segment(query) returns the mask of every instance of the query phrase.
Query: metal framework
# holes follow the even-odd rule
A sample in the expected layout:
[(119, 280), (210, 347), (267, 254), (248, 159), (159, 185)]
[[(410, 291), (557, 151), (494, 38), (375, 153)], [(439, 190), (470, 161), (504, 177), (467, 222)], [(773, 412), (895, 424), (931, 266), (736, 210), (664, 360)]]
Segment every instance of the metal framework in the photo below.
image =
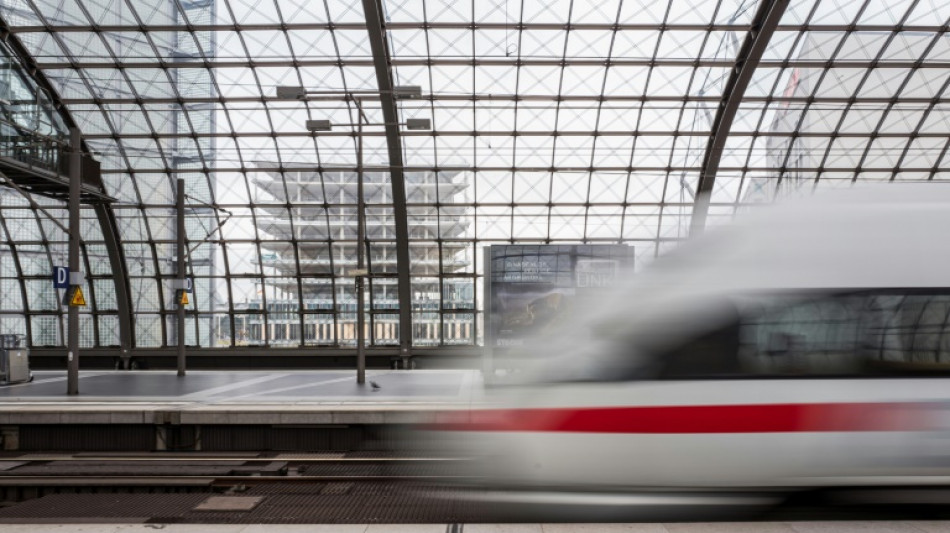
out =
[[(950, 178), (950, 6), (938, 0), (608, 0), (593, 2), (574, 0), (217, 0), (210, 2), (110, 0), (0, 0), (0, 17), (40, 80), (46, 79), (102, 165), (104, 192), (117, 201), (85, 211), (90, 233), (84, 249), (94, 291), (82, 343), (114, 355), (115, 344), (143, 354), (174, 353), (178, 332), (171, 284), (176, 246), (174, 181), (186, 180), (185, 223), (195, 292), (183, 333), (191, 354), (265, 352), (347, 354), (355, 347), (355, 289), (351, 276), (357, 239), (355, 177), (361, 167), (366, 176), (370, 351), (390, 355), (476, 347), (481, 339), (482, 246), (501, 243), (624, 243), (634, 246), (640, 267), (700, 229), (730, 219), (736, 211), (792, 193), (860, 182)], [(22, 333), (51, 354), (62, 347), (61, 318), (45, 276), (66, 246), (61, 229), (17, 196), (0, 195), (0, 287), (10, 300), (0, 303), (0, 332)], [(276, 86), (308, 87), (329, 92), (390, 91), (395, 85), (422, 85), (422, 99), (394, 102), (390, 96), (367, 106), (368, 122), (391, 125), (365, 129), (363, 165), (358, 165), (355, 132), (340, 130), (314, 136), (303, 127), (307, 119), (352, 125), (355, 111), (345, 97), (289, 101), (275, 97)], [(432, 132), (398, 131), (395, 124), (414, 118), (432, 119)], [(40, 207), (61, 219), (62, 204), (41, 198)]]
[[(100, 183), (90, 183), (84, 180), (81, 187), (90, 191), (85, 196), (95, 214), (104, 248), (111, 278), (114, 284), (117, 329), (115, 338), (123, 355), (134, 345), (134, 332), (132, 306), (128, 289), (128, 272), (114, 213), (107, 199), (110, 195)], [(33, 82), (53, 98), (56, 109), (66, 128), (78, 128), (67, 107), (62, 104), (57, 89), (37, 66), (34, 59), (10, 28), (6, 20), (0, 16), (0, 37), (14, 53), (18, 62), (30, 73)], [(19, 278), (23, 277), (21, 262), (12, 242), (9, 250)], [(42, 225), (39, 211), (45, 217), (50, 217), (49, 211), (38, 207), (35, 199), (31, 199), (32, 208), (38, 225)], [(25, 286), (21, 291), (24, 314), (29, 317), (31, 312), (27, 303), (30, 299)], [(23, 236), (11, 231), (9, 224), (4, 223), (4, 228), (8, 241), (20, 240)], [(25, 320), (24, 334), (33, 341), (32, 320)], [(65, 202), (61, 200), (51, 200), (46, 205), (58, 207), (60, 213), (64, 213)], [(95, 340), (99, 339), (99, 317), (93, 314)], [(89, 273), (88, 242), (86, 242), (84, 265)], [(87, 154), (91, 152), (88, 144), (83, 140), (82, 151)], [(89, 287), (90, 295), (95, 295), (95, 288)], [(49, 242), (43, 242), (46, 247), (50, 247)], [(0, 218), (5, 213), (0, 209)], [(61, 315), (59, 328), (62, 329)], [(61, 341), (64, 336), (60, 334)]]
[[(384, 15), (381, 0), (362, 0), (367, 32), (372, 53), (377, 85), (380, 93), (381, 110), (385, 124), (385, 133), (389, 164), (389, 174), (392, 191), (392, 198), (396, 245), (396, 265), (398, 284), (399, 334), (400, 356), (405, 357), (410, 356), (412, 336), (412, 295), (410, 273), (408, 219), (402, 145), (397, 106), (393, 90), (395, 86), (391, 69), (391, 57), (383, 21)], [(363, 201), (361, 188), (360, 201)], [(364, 246), (361, 241), (358, 246)]]
[(789, 0), (764, 0), (760, 5), (750, 29), (736, 59), (736, 64), (723, 91), (723, 97), (711, 126), (711, 134), (700, 172), (691, 222), (691, 234), (699, 234), (704, 229), (711, 195), (726, 143), (732, 131), (732, 124), (744, 98), (746, 90), (756, 70), (760, 66), (762, 57), (788, 5)]

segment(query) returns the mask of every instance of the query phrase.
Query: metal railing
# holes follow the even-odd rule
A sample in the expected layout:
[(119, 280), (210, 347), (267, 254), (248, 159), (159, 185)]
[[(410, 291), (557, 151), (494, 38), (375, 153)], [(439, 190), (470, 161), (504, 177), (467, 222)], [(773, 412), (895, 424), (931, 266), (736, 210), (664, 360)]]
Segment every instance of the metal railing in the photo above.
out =
[(23, 164), (31, 169), (40, 169), (48, 172), (61, 173), (61, 156), (65, 150), (64, 140), (25, 130), (0, 118), (0, 157), (11, 159)]

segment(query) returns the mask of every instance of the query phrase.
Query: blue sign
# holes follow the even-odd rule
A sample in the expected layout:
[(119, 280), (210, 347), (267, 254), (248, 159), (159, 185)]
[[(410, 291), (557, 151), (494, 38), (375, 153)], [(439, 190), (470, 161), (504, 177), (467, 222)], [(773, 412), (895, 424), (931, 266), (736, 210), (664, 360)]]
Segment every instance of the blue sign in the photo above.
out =
[(69, 271), (68, 267), (54, 266), (53, 269), (53, 280), (54, 288), (64, 288), (62, 289), (69, 288)]
[(185, 278), (186, 287), (185, 290), (187, 292), (193, 292), (193, 278), (187, 277), (189, 278)]

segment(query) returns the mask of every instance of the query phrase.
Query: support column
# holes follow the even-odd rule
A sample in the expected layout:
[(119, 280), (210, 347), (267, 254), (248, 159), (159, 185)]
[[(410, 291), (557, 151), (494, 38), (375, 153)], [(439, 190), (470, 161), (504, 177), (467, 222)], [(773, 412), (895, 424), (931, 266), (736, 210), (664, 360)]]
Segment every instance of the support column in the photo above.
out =
[[(363, 183), (364, 179), (363, 166), (363, 133), (362, 129), (363, 119), (362, 109), (359, 109), (357, 141), (357, 178), (358, 214), (357, 257), (357, 274), (355, 278), (355, 286), (357, 293), (357, 383), (361, 385), (365, 383), (366, 362), (365, 357), (365, 319), (364, 315), (365, 309), (364, 291), (365, 245), (365, 212)], [(357, 106), (361, 105), (357, 101)]]
[(181, 301), (187, 293), (185, 278), (185, 240), (186, 232), (185, 228), (184, 205), (185, 195), (183, 178), (177, 178), (176, 203), (177, 224), (176, 228), (177, 244), (177, 254), (176, 272), (177, 280), (175, 293), (176, 297), (177, 331), (177, 376), (186, 376), (185, 329), (185, 304)]
[[(69, 162), (69, 188), (68, 211), (69, 224), (68, 247), (68, 266), (70, 273), (70, 287), (66, 295), (71, 296), (82, 282), (80, 263), (80, 201), (81, 179), (81, 138), (79, 129), (74, 127), (70, 129)], [(79, 361), (79, 308), (67, 301), (67, 395), (79, 395), (78, 381)]]
[(372, 53), (386, 135), (389, 160), (389, 174), (391, 181), (395, 232), (399, 311), (399, 355), (406, 364), (411, 356), (412, 340), (412, 300), (407, 201), (406, 195), (402, 144), (397, 110), (394, 93), (394, 78), (391, 70), (392, 58), (389, 50), (384, 23), (385, 19), (382, 0), (362, 0), (370, 46)]

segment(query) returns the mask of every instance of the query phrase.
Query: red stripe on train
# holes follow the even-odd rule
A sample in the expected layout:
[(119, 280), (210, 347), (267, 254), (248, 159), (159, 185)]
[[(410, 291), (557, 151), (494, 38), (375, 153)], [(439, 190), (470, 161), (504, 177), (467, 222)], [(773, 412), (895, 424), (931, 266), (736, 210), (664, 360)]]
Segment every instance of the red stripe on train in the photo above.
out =
[(814, 403), (810, 404), (767, 404), (745, 405), (606, 407), (497, 409), (458, 413), (430, 429), (457, 431), (614, 433), (649, 434), (815, 432), (903, 431), (928, 429), (934, 405), (921, 403)]

